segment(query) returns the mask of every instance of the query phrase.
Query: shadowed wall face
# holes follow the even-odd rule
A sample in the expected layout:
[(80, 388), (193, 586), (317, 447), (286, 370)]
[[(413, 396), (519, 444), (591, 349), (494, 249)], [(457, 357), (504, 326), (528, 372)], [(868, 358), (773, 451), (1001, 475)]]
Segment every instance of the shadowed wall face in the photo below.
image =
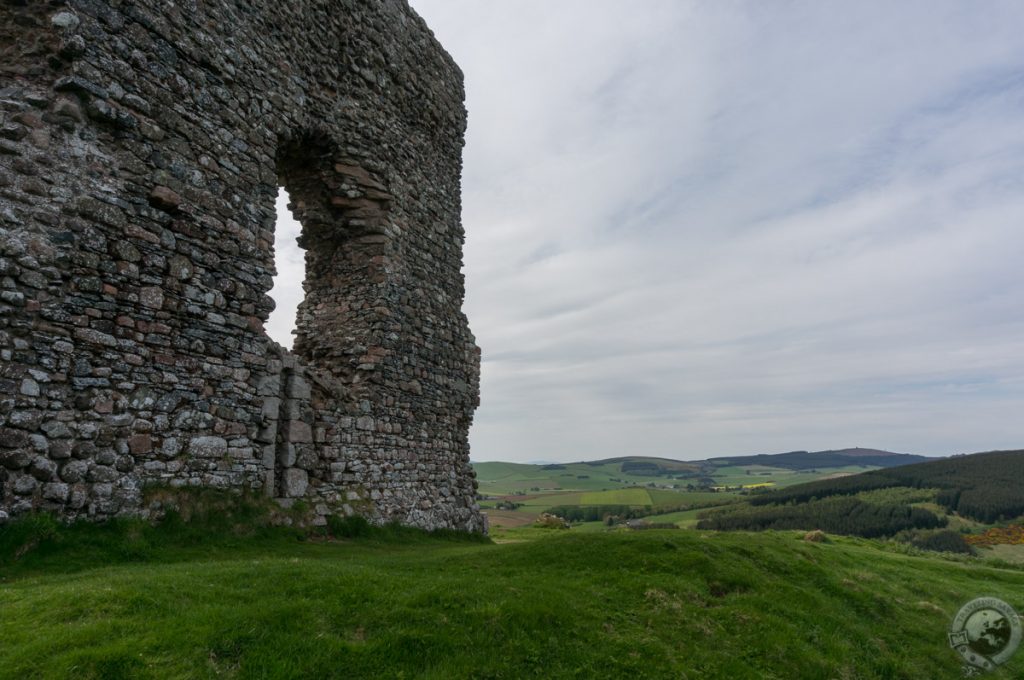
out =
[[(465, 118), (461, 73), (405, 1), (308, 3), (134, 2), (75, 0), (0, 6), (0, 520), (37, 508), (71, 517), (150, 513), (145, 488), (187, 485), (257, 490), (288, 504), (305, 499), (316, 523), (330, 513), (354, 513), (426, 527), (484, 530), (468, 456), (467, 434), (478, 399), (479, 353), (464, 316), (459, 184)], [(279, 185), (288, 189), (308, 260), (294, 354), (274, 344), (263, 330), (272, 302), (274, 201)]]

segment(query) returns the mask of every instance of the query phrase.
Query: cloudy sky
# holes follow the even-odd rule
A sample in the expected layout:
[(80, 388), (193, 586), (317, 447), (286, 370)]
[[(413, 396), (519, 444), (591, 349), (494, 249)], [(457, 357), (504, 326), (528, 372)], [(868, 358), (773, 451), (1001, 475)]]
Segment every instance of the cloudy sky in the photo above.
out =
[[(483, 353), (482, 402), (470, 437), (474, 460), (563, 461), (638, 454), (681, 458), (865, 446), (932, 456), (1024, 445), (1024, 2), (717, 0), (411, 0), (465, 72), (470, 121), (463, 176), (467, 313)], [(272, 294), (284, 308), (270, 330), (290, 345), (288, 301), (302, 294), (281, 282)], [(280, 265), (293, 285), (301, 276), (301, 258), (282, 222)]]

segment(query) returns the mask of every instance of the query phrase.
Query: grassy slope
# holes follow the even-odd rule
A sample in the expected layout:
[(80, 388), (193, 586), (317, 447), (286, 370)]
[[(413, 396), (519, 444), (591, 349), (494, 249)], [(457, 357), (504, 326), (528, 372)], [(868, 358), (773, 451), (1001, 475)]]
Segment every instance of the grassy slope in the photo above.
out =
[(565, 469), (544, 470), (544, 466), (538, 465), (492, 462), (472, 464), (477, 472), (481, 494), (509, 494), (515, 491), (524, 491), (534, 488), (549, 490), (560, 488), (587, 491), (597, 491), (635, 484), (644, 484), (656, 478), (620, 473), (619, 464), (610, 464), (595, 466), (579, 463), (565, 464)]
[[(886, 552), (869, 541), (841, 539), (833, 544), (808, 544), (792, 533), (762, 534), (651, 531), (587, 535), (559, 532), (532, 542), (502, 545), (470, 545), (424, 538), (400, 543), (360, 542), (320, 544), (270, 537), (177, 551), (145, 551), (151, 562), (97, 567), (56, 554), (9, 572), (0, 581), (0, 678), (236, 677), (241, 678), (333, 677), (518, 678), (956, 678), (960, 668), (944, 636), (956, 609), (974, 596), (991, 593), (1024, 609), (1024, 572)], [(1021, 657), (992, 678), (1019, 677), (1024, 668)], [(59, 574), (64, 565), (75, 565), (77, 573)]]

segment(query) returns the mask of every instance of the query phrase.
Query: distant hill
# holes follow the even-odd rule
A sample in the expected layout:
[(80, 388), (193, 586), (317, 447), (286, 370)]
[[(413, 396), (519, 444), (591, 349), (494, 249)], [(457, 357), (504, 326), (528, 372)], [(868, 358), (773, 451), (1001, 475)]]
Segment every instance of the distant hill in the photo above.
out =
[(890, 452), (881, 450), (861, 448), (844, 449), (813, 452), (799, 451), (777, 454), (761, 454), (757, 455), (710, 458), (707, 462), (717, 465), (760, 465), (790, 469), (801, 469), (844, 467), (852, 465), (861, 465), (888, 468), (933, 460), (923, 456)]
[(481, 493), (488, 495), (519, 495), (558, 491), (594, 491), (652, 485), (673, 489), (721, 487), (734, 489), (790, 485), (842, 474), (853, 474), (881, 467), (886, 468), (929, 460), (924, 457), (872, 449), (857, 448), (815, 452), (797, 451), (771, 455), (738, 456), (686, 461), (650, 456), (624, 456), (577, 462), (532, 464), (497, 462), (473, 462)]

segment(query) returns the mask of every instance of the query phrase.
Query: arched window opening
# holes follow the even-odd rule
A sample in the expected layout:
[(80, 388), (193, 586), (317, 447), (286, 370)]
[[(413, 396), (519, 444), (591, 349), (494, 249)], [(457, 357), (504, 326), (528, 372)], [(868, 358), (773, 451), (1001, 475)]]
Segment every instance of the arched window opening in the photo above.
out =
[(336, 382), (348, 385), (350, 397), (383, 380), (383, 371), (377, 370), (387, 353), (388, 338), (395, 335), (396, 319), (391, 307), (396, 296), (390, 282), (393, 269), (389, 215), (391, 196), (384, 183), (358, 161), (341, 154), (335, 144), (320, 136), (306, 134), (285, 141), (278, 150), (277, 161), (278, 184), (288, 190), (279, 194), (277, 211), (279, 216), (275, 239), (278, 272), (272, 295), (278, 306), (268, 321), (268, 335), (282, 343), (281, 335), (289, 336), (287, 347), (310, 366), (330, 373)]
[(273, 288), (267, 293), (277, 303), (266, 324), (267, 334), (275, 341), (287, 349), (292, 349), (297, 321), (297, 310), (304, 297), (303, 284), (305, 277), (305, 252), (299, 245), (297, 240), (301, 232), (301, 226), (288, 209), (289, 197), (284, 188), (280, 188), (275, 202), (276, 218), (274, 237), (274, 248), (276, 273)]

